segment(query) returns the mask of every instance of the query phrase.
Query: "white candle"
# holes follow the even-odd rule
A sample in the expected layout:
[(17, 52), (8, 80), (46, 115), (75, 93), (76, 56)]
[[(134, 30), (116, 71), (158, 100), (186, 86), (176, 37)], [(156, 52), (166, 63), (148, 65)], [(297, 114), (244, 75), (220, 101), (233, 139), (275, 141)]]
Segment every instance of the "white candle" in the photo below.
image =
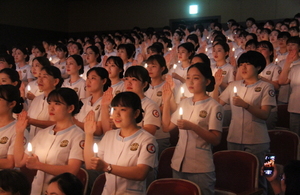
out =
[(30, 85), (27, 85), (27, 87), (28, 93), (31, 89)]
[(98, 150), (98, 146), (95, 142), (93, 146), (94, 157), (97, 157)]
[(209, 50), (206, 48), (205, 51), (206, 52)]
[(232, 48), (232, 52), (236, 51), (235, 50), (235, 48)]
[(78, 75), (81, 77), (83, 77), (83, 74)]
[(173, 67), (174, 71), (177, 67), (177, 64), (174, 64)]
[(148, 65), (149, 64), (145, 63), (144, 68), (146, 68), (147, 70)]
[(179, 109), (180, 120), (181, 119), (183, 119), (183, 110), (181, 106)]
[(52, 61), (52, 57), (50, 57), (49, 59), (50, 63)]
[(168, 51), (171, 51), (172, 49), (173, 48), (168, 48)]
[(183, 98), (184, 96), (184, 89), (185, 88), (181, 87), (181, 92)]
[(32, 156), (32, 145), (29, 141), (27, 148), (29, 155), (30, 156)]
[(275, 61), (276, 65), (278, 62), (278, 58), (276, 58)]
[(233, 91), (234, 91), (234, 95), (237, 96), (237, 90), (236, 86), (234, 86)]

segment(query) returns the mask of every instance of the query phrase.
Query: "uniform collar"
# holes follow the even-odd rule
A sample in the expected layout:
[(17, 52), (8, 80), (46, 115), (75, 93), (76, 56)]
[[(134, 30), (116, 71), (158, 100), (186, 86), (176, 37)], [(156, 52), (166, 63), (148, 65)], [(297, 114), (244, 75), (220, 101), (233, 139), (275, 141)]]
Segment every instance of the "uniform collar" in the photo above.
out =
[(0, 128), (0, 131), (2, 131), (10, 127), (16, 123), (16, 120), (13, 121), (6, 125)]
[(55, 125), (52, 126), (52, 128), (50, 128), (49, 133), (50, 135), (57, 135), (57, 136), (65, 133), (69, 131), (75, 127), (76, 125), (75, 124), (71, 126), (66, 129), (56, 132), (56, 134), (55, 133), (53, 130), (53, 127), (54, 129)]
[(124, 138), (120, 136), (120, 129), (116, 130), (117, 132), (116, 137), (117, 135), (117, 140), (120, 141), (125, 142), (130, 140), (136, 137), (141, 133), (142, 133), (142, 129), (140, 129), (132, 135)]

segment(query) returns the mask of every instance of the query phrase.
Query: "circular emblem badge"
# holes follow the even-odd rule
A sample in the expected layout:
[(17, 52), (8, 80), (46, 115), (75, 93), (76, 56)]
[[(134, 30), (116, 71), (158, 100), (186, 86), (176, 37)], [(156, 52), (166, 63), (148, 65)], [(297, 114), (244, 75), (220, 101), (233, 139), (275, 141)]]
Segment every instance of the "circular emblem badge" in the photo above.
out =
[(132, 151), (136, 151), (138, 149), (139, 145), (138, 143), (133, 143), (132, 145), (131, 143), (130, 150)]
[(152, 114), (153, 114), (154, 117), (158, 118), (159, 116), (159, 112), (157, 110), (153, 110)]
[(222, 120), (222, 114), (223, 113), (219, 112), (216, 114), (216, 118), (220, 121)]
[(60, 147), (66, 147), (68, 145), (69, 141), (67, 140), (63, 140), (60, 145)]
[(201, 110), (199, 114), (200, 117), (202, 118), (206, 118), (207, 114), (208, 113), (204, 110)]
[(155, 148), (154, 144), (150, 143), (152, 144), (148, 144), (147, 147), (147, 151), (152, 154), (154, 154), (156, 151), (156, 146)]

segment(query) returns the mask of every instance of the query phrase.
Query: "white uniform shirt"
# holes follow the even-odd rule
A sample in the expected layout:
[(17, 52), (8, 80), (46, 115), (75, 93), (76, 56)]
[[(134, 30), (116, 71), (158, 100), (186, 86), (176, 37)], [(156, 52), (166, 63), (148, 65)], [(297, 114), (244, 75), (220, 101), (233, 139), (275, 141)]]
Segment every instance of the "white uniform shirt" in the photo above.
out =
[(59, 68), (60, 72), (61, 70), (61, 75), (65, 75), (66, 73), (66, 60), (65, 62), (61, 62), (61, 64), (59, 61), (55, 63), (54, 66), (58, 68)]
[(124, 76), (126, 71), (131, 65), (132, 67), (132, 62), (128, 62), (124, 64)]
[(245, 109), (241, 107), (234, 106), (232, 100), (234, 95), (233, 90), (234, 86), (238, 87), (237, 88), (237, 95), (243, 99), (247, 103), (252, 106), (257, 107), (268, 105), (273, 107), (276, 106), (275, 91), (273, 85), (264, 81), (260, 80), (253, 84), (246, 86), (243, 79), (238, 81), (231, 82), (228, 86), (220, 96), (220, 99), (226, 103), (231, 105), (232, 115), (231, 122), (229, 128), (229, 133), (227, 139), (228, 142), (236, 143), (241, 144), (254, 144), (267, 143), (270, 141), (265, 120), (256, 117), (249, 112)]
[[(45, 163), (51, 165), (67, 165), (69, 159), (75, 159), (83, 161), (84, 132), (78, 127), (74, 125), (64, 130), (60, 131), (56, 133), (53, 131), (54, 125), (39, 131), (32, 141), (32, 146), (33, 148), (32, 153), (37, 155), (40, 162)], [(32, 184), (32, 190), (31, 195), (39, 195), (44, 194), (49, 182), (55, 175), (48, 174), (42, 171), (38, 170), (36, 175)], [(28, 151), (25, 152), (28, 154)]]
[[(0, 128), (0, 159), (6, 159), (8, 155), (13, 155), (13, 153), (15, 142), (15, 138), (16, 134), (15, 127), (16, 121), (13, 121), (8, 124)], [(24, 147), (27, 143), (28, 136), (28, 132), (26, 129), (24, 132)]]
[(285, 60), (288, 54), (288, 52), (282, 53), (281, 54), (278, 50), (276, 53), (277, 54), (277, 58), (275, 59), (277, 59), (277, 63), (279, 63), (284, 60)]
[(153, 101), (160, 107), (162, 104), (162, 93), (163, 89), (162, 91), (163, 86), (166, 82), (164, 80), (163, 82), (156, 86), (152, 86), (150, 83), (148, 90), (145, 93), (145, 95)]
[[(208, 143), (192, 130), (179, 129), (179, 139), (172, 159), (171, 166), (174, 170), (182, 172), (195, 173), (201, 173), (210, 172), (214, 171), (214, 167), (211, 148), (211, 144)], [(178, 108), (182, 107), (183, 111), (183, 115), (182, 118), (196, 124), (207, 131), (211, 130), (222, 131), (223, 109), (221, 105), (216, 101), (210, 97), (206, 99), (201, 101), (193, 102), (191, 98), (187, 98), (182, 100), (179, 105)], [(177, 124), (177, 120), (180, 119), (179, 112), (179, 108), (177, 111), (172, 114), (171, 121), (172, 123)]]
[(141, 127), (141, 128), (146, 125), (155, 125), (157, 128), (155, 135), (156, 139), (161, 139), (169, 137), (169, 133), (166, 133), (162, 131), (161, 126), (161, 113), (158, 105), (153, 101), (147, 97), (146, 97), (141, 100), (142, 105), (142, 109), (144, 110), (143, 116), (144, 116), (142, 121), (137, 125)]
[[(213, 66), (211, 66), (212, 71), (212, 75), (216, 75), (214, 74), (220, 69), (222, 70), (222, 74), (223, 78), (222, 82), (227, 83), (227, 84), (233, 81), (234, 81), (235, 76), (236, 72), (235, 69), (231, 64), (227, 63), (219, 67), (215, 65)], [(220, 92), (223, 92), (221, 91), (223, 90), (219, 89)]]
[(111, 85), (111, 86), (113, 90), (112, 92), (113, 96), (113, 97), (117, 95), (119, 93), (124, 91), (124, 83), (122, 80), (117, 83), (113, 85)]
[[(30, 86), (30, 92), (34, 94), (36, 96), (42, 95), (43, 93), (44, 92), (40, 90), (38, 86), (37, 80), (36, 80), (29, 82), (27, 86), (25, 88), (25, 97), (27, 97), (28, 90), (28, 86)], [(27, 99), (28, 108), (29, 106), (30, 108), (30, 105), (32, 101), (32, 100)]]
[[(99, 149), (98, 156), (106, 162), (114, 165), (130, 167), (131, 166), (135, 166), (141, 164), (147, 165), (152, 168), (157, 167), (157, 155), (158, 147), (155, 138), (149, 133), (145, 130), (141, 129), (132, 135), (124, 138), (120, 136), (120, 129), (116, 130), (107, 131), (100, 143), (98, 143)], [(118, 195), (124, 195), (128, 194), (137, 195), (142, 195), (146, 194), (146, 180), (140, 181), (131, 180), (127, 179), (111, 174), (106, 173), (106, 182), (103, 191), (102, 195), (109, 195), (113, 194)]]
[(268, 65), (264, 68), (264, 69), (259, 75), (271, 81), (278, 81), (279, 77), (280, 72), (281, 74), (281, 67), (273, 63), (272, 63)]
[(22, 67), (16, 66), (16, 70), (19, 74), (21, 82), (22, 81), (26, 81), (27, 83), (28, 79), (34, 79), (34, 77), (31, 72), (31, 66), (28, 64)]
[[(28, 116), (31, 118), (41, 120), (49, 120), (48, 104), (47, 99), (44, 95), (45, 94), (43, 94), (34, 98), (28, 110)], [(32, 139), (37, 133), (41, 128), (31, 125), (30, 126), (30, 133), (29, 140), (33, 140)]]
[(62, 87), (65, 87), (73, 89), (77, 94), (79, 98), (80, 99), (81, 99), (85, 98), (86, 94), (85, 85), (85, 80), (81, 78), (79, 78), (76, 82), (72, 83), (70, 83), (70, 78), (66, 79), (65, 79), (62, 85)]
[(290, 79), (290, 83), (291, 91), (289, 99), (288, 110), (290, 112), (299, 114), (300, 112), (300, 107), (298, 103), (299, 103), (300, 98), (300, 62), (299, 65), (293, 65), (290, 70), (288, 77)]
[[(177, 65), (176, 69), (172, 69), (174, 68), (170, 69), (170, 70), (168, 74), (171, 74), (171, 76), (173, 72), (176, 73), (183, 78), (186, 79), (187, 75), (187, 71), (189, 67), (183, 68), (181, 63), (177, 63)], [(180, 80), (176, 79), (173, 78), (173, 79), (175, 86), (174, 90), (174, 94), (177, 94), (178, 93), (180, 88), (183, 83)]]

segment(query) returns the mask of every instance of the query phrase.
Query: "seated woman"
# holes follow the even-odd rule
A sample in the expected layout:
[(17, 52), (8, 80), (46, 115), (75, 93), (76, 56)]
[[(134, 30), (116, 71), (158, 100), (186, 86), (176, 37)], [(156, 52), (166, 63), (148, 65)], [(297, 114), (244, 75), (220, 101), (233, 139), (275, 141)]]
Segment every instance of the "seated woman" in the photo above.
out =
[[(93, 111), (89, 113), (86, 119), (85, 126), (85, 143), (84, 156), (87, 169), (93, 169), (106, 172), (106, 183), (104, 187), (103, 194), (134, 194), (141, 195), (146, 193), (146, 178), (149, 171), (157, 165), (157, 144), (154, 136), (136, 125), (143, 119), (141, 101), (138, 95), (132, 92), (121, 92), (114, 97), (111, 104), (114, 111), (112, 117), (115, 124), (119, 129), (106, 132), (102, 140), (98, 144), (99, 150), (95, 155), (93, 152), (93, 134), (96, 129), (96, 124)], [(98, 154), (98, 157), (93, 156)]]
[(79, 112), (80, 109), (78, 96), (75, 91), (69, 88), (61, 88), (53, 91), (47, 96), (48, 107), (50, 119), (51, 121), (55, 122), (55, 124), (38, 132), (31, 142), (32, 144), (32, 151), (24, 151), (23, 144), (24, 140), (23, 135), (28, 121), (26, 112), (21, 113), (16, 124), (16, 136), (14, 152), (15, 167), (21, 167), (26, 165), (27, 168), (37, 170), (37, 173), (33, 181), (31, 195), (40, 195), (45, 193), (49, 182), (54, 176), (61, 174), (65, 172), (69, 172), (76, 175), (79, 170), (83, 160), (84, 132), (73, 123), (73, 115)]

